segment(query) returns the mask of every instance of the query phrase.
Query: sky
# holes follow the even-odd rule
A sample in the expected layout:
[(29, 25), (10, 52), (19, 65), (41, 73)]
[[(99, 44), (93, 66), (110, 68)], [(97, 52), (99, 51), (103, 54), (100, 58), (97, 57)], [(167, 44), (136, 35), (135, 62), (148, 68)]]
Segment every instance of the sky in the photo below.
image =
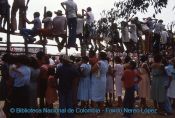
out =
[[(66, 0), (30, 0), (27, 13), (27, 17), (29, 20), (33, 20), (33, 13), (37, 11), (40, 12), (41, 16), (41, 20), (43, 18), (44, 8), (45, 5), (48, 11), (49, 10), (53, 12), (59, 10), (57, 9), (63, 10), (60, 4), (62, 2)], [(95, 18), (97, 21), (100, 17), (100, 13), (104, 10), (111, 10), (109, 9), (113, 8), (114, 4), (115, 1), (119, 1), (120, 0), (73, 0), (77, 3), (78, 9), (78, 13), (81, 13), (81, 10), (84, 9), (85, 9), (90, 6), (91, 7), (93, 12), (95, 16)], [(175, 11), (172, 10), (175, 5), (175, 0), (168, 0), (168, 3), (167, 8), (162, 9), (162, 13), (157, 15), (156, 14), (156, 18), (161, 19), (163, 19), (165, 24), (167, 25), (169, 23), (173, 21), (175, 21)], [(153, 14), (153, 9), (151, 8), (147, 11), (149, 12), (144, 14), (142, 13), (138, 13), (137, 15), (140, 19), (146, 17), (152, 16)], [(57, 53), (57, 48), (49, 48), (49, 52), (50, 51), (53, 53)], [(12, 6), (12, 4), (13, 0), (9, 0), (10, 5)], [(27, 25), (28, 28), (30, 28), (33, 26), (31, 25)], [(20, 37), (16, 37), (20, 40), (22, 40), (22, 38)], [(72, 52), (76, 51), (73, 48)], [(1, 34), (0, 36), (2, 36), (5, 34)]]

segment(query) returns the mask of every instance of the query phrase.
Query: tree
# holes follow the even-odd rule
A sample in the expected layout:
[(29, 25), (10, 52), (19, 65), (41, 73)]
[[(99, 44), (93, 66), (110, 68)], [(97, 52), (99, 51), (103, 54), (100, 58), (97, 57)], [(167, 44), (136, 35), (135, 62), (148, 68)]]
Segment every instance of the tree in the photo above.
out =
[(116, 10), (114, 10), (114, 11), (117, 16), (118, 17), (123, 18), (127, 16), (132, 16), (130, 15), (135, 14), (139, 11), (143, 13), (146, 12), (147, 12), (148, 7), (153, 6), (155, 11), (155, 14), (161, 13), (161, 9), (166, 7), (168, 0), (122, 0), (124, 1), (115, 2), (114, 4), (114, 8), (116, 8)]

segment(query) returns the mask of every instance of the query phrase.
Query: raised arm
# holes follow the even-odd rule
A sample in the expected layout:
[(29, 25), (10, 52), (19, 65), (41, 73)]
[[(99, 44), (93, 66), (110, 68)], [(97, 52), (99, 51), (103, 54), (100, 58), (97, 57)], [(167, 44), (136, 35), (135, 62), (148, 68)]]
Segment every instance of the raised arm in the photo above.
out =
[(63, 1), (61, 4), (62, 8), (66, 11), (65, 4)]

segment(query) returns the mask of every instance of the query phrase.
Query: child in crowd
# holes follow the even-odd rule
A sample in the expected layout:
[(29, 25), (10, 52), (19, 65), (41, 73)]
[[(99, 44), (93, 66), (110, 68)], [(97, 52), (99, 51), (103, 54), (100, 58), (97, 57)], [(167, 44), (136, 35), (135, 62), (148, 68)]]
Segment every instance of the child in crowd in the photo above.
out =
[(87, 108), (89, 104), (88, 104), (90, 97), (90, 78), (91, 66), (89, 63), (88, 65), (89, 59), (87, 56), (83, 56), (85, 57), (82, 57), (82, 64), (80, 66), (80, 75), (81, 75), (79, 83), (78, 92), (77, 98), (81, 101), (81, 107), (83, 108)]
[[(107, 75), (106, 90), (106, 105), (108, 106), (112, 106), (112, 101), (114, 100), (112, 100), (114, 88), (114, 84), (112, 83), (114, 83), (113, 76), (113, 69), (111, 64), (110, 63), (110, 59), (108, 58), (107, 60), (109, 64)], [(109, 94), (109, 98), (108, 100), (108, 96)]]
[(46, 97), (46, 104), (48, 108), (53, 108), (53, 103), (57, 101), (58, 100), (58, 96), (56, 91), (57, 87), (57, 82), (55, 76), (54, 78), (55, 74), (55, 68), (54, 67), (50, 67), (49, 66), (48, 71), (49, 76), (47, 82)]
[[(123, 104), (123, 107), (127, 109), (127, 108), (129, 109), (133, 109), (134, 107), (135, 100), (134, 97), (135, 84), (138, 83), (140, 83), (138, 82), (142, 79), (141, 78), (137, 72), (135, 70), (136, 66), (136, 62), (134, 61), (130, 61), (129, 63), (129, 67), (125, 70), (123, 75), (122, 80), (124, 84), (125, 92)], [(124, 116), (127, 117), (131, 117), (131, 114), (133, 113), (124, 113)], [(138, 78), (136, 82), (135, 79), (135, 78)]]
[(116, 91), (116, 95), (118, 98), (118, 107), (121, 107), (122, 105), (122, 83), (121, 79), (124, 71), (124, 67), (122, 63), (122, 61), (119, 56), (116, 56), (115, 59), (115, 63), (116, 63), (114, 68), (115, 80)]

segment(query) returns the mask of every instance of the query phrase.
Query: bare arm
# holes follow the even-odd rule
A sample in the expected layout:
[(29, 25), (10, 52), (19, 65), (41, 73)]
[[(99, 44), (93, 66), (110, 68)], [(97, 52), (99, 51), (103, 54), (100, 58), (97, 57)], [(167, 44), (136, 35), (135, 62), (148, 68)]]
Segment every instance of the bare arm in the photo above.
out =
[(66, 4), (63, 2), (61, 4), (62, 8), (66, 11), (66, 9), (64, 5)]
[(34, 24), (34, 21), (29, 21), (26, 17), (25, 20), (28, 24)]

